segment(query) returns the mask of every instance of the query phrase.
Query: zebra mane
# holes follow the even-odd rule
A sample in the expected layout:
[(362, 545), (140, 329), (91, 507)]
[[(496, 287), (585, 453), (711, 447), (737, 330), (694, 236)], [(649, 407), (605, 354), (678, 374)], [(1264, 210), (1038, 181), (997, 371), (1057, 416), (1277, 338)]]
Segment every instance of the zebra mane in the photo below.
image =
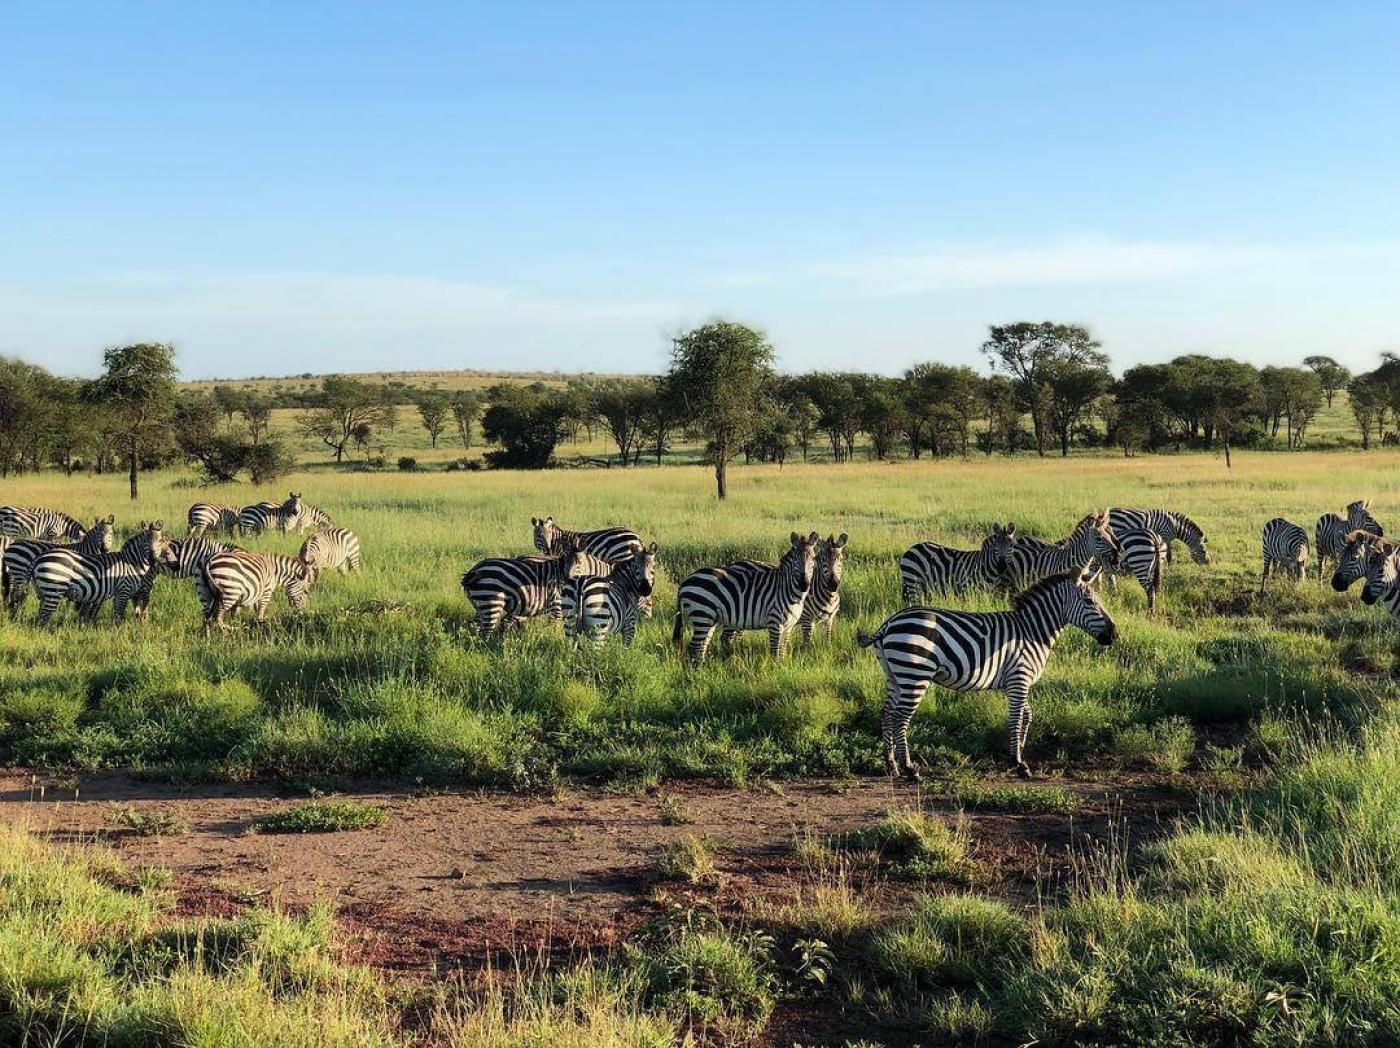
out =
[(1073, 582), (1077, 585), (1081, 577), (1081, 570), (1077, 567), (1044, 577), (1013, 596), (1011, 602), (1013, 611), (1021, 611), (1032, 602), (1064, 582), (1068, 581)]
[(1379, 550), (1388, 553), (1400, 550), (1400, 545), (1377, 534), (1363, 529), (1359, 529), (1349, 532), (1345, 537), (1345, 543), (1350, 544), (1361, 542), (1372, 544)]
[(1192, 535), (1203, 536), (1203, 530), (1192, 519), (1181, 513), (1169, 510), (1168, 515), (1176, 524), (1181, 535)]

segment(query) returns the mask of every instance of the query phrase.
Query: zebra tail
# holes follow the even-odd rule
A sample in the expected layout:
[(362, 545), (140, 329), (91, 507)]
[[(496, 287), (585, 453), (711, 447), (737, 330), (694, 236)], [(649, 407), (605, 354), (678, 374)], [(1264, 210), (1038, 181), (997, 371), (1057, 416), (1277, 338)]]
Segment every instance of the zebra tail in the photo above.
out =
[(858, 629), (856, 635), (856, 642), (862, 648), (866, 648), (870, 647), (875, 643), (879, 636), (879, 631), (874, 634), (867, 633), (864, 629)]
[(674, 617), (672, 635), (672, 643), (676, 646), (680, 646), (682, 642), (684, 633), (684, 617), (682, 609), (678, 607)]

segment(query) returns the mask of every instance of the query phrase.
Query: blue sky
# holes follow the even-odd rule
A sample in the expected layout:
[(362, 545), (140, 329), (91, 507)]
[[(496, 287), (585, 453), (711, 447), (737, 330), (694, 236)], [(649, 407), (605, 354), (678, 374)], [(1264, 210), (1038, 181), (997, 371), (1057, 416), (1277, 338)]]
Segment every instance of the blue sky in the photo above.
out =
[(458, 367), (654, 371), (664, 367), (671, 333), (719, 314), (766, 328), (786, 369), (861, 368), (894, 373), (924, 358), (975, 364), (986, 324), (1045, 317), (1091, 324), (1119, 366), (1188, 351), (1229, 353), (1265, 364), (1325, 351), (1358, 368), (1400, 345), (1400, 74), (1400, 6), (1279, 4), (605, 4), (9, 4), (0, 9), (0, 349), (69, 373), (92, 372), (104, 344), (139, 339), (174, 341), (189, 376)]

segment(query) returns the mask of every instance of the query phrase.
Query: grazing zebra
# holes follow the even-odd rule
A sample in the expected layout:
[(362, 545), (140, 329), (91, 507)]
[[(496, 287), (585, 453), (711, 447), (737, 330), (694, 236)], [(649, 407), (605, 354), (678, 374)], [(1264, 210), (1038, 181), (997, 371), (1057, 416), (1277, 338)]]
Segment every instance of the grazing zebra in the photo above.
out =
[(182, 539), (171, 540), (169, 554), (165, 562), (159, 565), (159, 572), (173, 577), (193, 579), (198, 597), (203, 608), (208, 613), (211, 596), (204, 581), (204, 569), (211, 558), (216, 554), (239, 550), (237, 546), (209, 538), (205, 535), (195, 535)]
[(338, 570), (343, 573), (359, 571), (361, 564), (361, 552), (360, 541), (355, 533), (345, 528), (331, 527), (316, 531), (304, 541), (298, 556), (316, 572)]
[(8, 541), (0, 562), (0, 575), (5, 605), (12, 612), (17, 612), (25, 600), (32, 581), (34, 566), (43, 555), (55, 549), (66, 548), (82, 554), (91, 555), (109, 552), (112, 548), (114, 533), (114, 516), (97, 520), (76, 545), (70, 547), (53, 541), (34, 539), (19, 539)]
[(143, 599), (149, 595), (155, 570), (170, 556), (170, 544), (163, 534), (163, 521), (142, 522), (140, 530), (126, 541), (117, 553), (81, 554), (70, 548), (59, 547), (41, 556), (33, 567), (33, 583), (39, 598), (39, 624), (47, 625), (62, 602), (68, 600), (76, 605), (80, 618), (91, 621), (96, 618), (103, 603), (112, 599), (115, 620), (122, 620), (130, 603), (144, 619), (148, 609)]
[(1190, 518), (1183, 514), (1161, 509), (1144, 509), (1110, 508), (1108, 514), (1110, 527), (1116, 535), (1131, 528), (1143, 528), (1156, 533), (1167, 545), (1166, 563), (1170, 565), (1172, 561), (1172, 547), (1174, 542), (1181, 541), (1189, 548), (1193, 561), (1202, 566), (1210, 563), (1206, 537), (1200, 527)]
[(484, 639), (503, 630), (506, 624), (519, 625), (529, 618), (544, 614), (558, 617), (561, 613), (561, 592), (569, 571), (572, 557), (525, 556), (483, 559), (461, 576), (461, 585), (476, 612), (478, 626)]
[(1155, 613), (1157, 597), (1162, 589), (1164, 568), (1168, 557), (1169, 545), (1157, 530), (1144, 527), (1128, 526), (1121, 530), (1114, 529), (1120, 548), (1120, 559), (1119, 572), (1133, 576), (1141, 585), (1146, 595), (1148, 614)]
[(224, 533), (232, 536), (239, 530), (240, 512), (239, 508), (218, 504), (198, 502), (190, 506), (187, 516), (189, 536)]
[(699, 663), (705, 656), (716, 628), (722, 628), (727, 640), (745, 629), (767, 629), (771, 654), (777, 658), (784, 653), (788, 636), (799, 619), (813, 579), (818, 538), (815, 531), (805, 538), (794, 531), (790, 536), (790, 546), (776, 566), (754, 561), (742, 561), (727, 566), (701, 568), (681, 582), (673, 630), (673, 643), (680, 645), (688, 618), (692, 630), (687, 652), (691, 661)]
[(1259, 592), (1260, 596), (1264, 594), (1267, 578), (1275, 568), (1286, 570), (1295, 581), (1300, 581), (1305, 573), (1309, 552), (1307, 535), (1303, 528), (1282, 517), (1271, 519), (1264, 527), (1262, 533), (1262, 547), (1263, 567)]
[[(626, 560), (618, 564), (610, 576), (580, 575), (571, 568), (566, 569), (573, 573), (563, 588), (563, 613), (566, 636), (576, 640), (581, 635), (589, 637), (596, 646), (602, 646), (611, 632), (620, 632), (625, 645), (632, 644), (639, 618), (650, 617), (651, 596), (655, 581), (658, 547), (654, 544), (636, 551)], [(576, 552), (574, 558), (589, 556)]]
[(79, 542), (86, 532), (81, 522), (59, 511), (38, 507), (0, 506), (0, 533), (14, 538), (31, 538), (43, 540), (64, 539), (71, 542)]
[(1325, 513), (1318, 519), (1315, 529), (1316, 549), (1319, 582), (1323, 577), (1325, 564), (1329, 558), (1335, 563), (1346, 545), (1351, 533), (1360, 530), (1379, 536), (1384, 536), (1383, 527), (1368, 513), (1368, 500), (1358, 500), (1348, 504), (1346, 516), (1335, 513)]
[(1027, 778), (1031, 772), (1024, 760), (1024, 748), (1031, 720), (1030, 690), (1041, 676), (1058, 635), (1069, 625), (1077, 626), (1105, 646), (1113, 642), (1117, 628), (1089, 584), (1087, 575), (1076, 568), (1044, 577), (1014, 597), (1011, 611), (974, 612), (915, 607), (893, 614), (871, 636), (860, 630), (856, 639), (863, 648), (873, 646), (887, 679), (887, 698), (883, 709), (881, 731), (887, 770), (917, 781), (919, 775), (908, 750), (908, 727), (930, 683), (957, 691), (1000, 690), (1008, 696), (1009, 757), (1017, 774)]
[(311, 504), (302, 502), (301, 507), (295, 518), (289, 525), (287, 530), (303, 531), (309, 527), (319, 530), (337, 526), (330, 515), (320, 508)]
[(838, 537), (831, 536), (818, 542), (813, 578), (799, 618), (799, 627), (805, 641), (811, 641), (815, 627), (824, 624), (828, 642), (834, 633), (834, 623), (840, 604), (840, 589), (845, 549), (848, 539), (847, 533), (843, 533)]
[(547, 556), (564, 555), (573, 550), (580, 550), (611, 562), (621, 561), (643, 546), (641, 539), (634, 531), (623, 527), (611, 527), (587, 532), (573, 532), (560, 529), (551, 517), (532, 519), (534, 549)]
[(292, 530), (302, 513), (303, 505), (299, 492), (291, 492), (289, 498), (281, 503), (264, 501), (245, 507), (240, 511), (238, 525), (240, 534), (246, 535), (257, 535), (270, 528), (285, 532)]
[(215, 625), (222, 630), (228, 628), (224, 620), (226, 615), (240, 607), (248, 607), (253, 610), (257, 624), (264, 627), (266, 611), (279, 587), (284, 589), (294, 610), (301, 613), (305, 608), (316, 573), (298, 558), (277, 554), (264, 554), (235, 549), (210, 555), (203, 568), (204, 589), (208, 596), (205, 613), (205, 629)]
[(903, 601), (907, 606), (933, 593), (961, 595), (969, 589), (994, 587), (1003, 577), (1005, 555), (1017, 544), (1014, 522), (1003, 527), (995, 522), (978, 550), (963, 550), (931, 542), (918, 543), (906, 550), (899, 560)]
[(1083, 518), (1065, 540), (1050, 546), (1017, 542), (1004, 556), (1007, 579), (1014, 590), (1023, 590), (1041, 578), (1075, 569), (1086, 570), (1095, 559), (1111, 570), (1118, 566), (1119, 557), (1117, 542), (1108, 524), (1107, 512), (1089, 514)]

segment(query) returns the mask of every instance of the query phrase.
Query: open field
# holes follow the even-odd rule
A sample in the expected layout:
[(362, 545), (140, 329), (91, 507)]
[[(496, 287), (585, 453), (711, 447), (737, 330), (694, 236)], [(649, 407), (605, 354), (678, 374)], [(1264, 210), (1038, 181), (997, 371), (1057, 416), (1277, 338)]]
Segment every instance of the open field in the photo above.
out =
[[(1382, 522), (1400, 521), (1400, 452), (1365, 454), (1237, 453), (1233, 472), (1213, 455), (736, 468), (727, 504), (717, 504), (706, 469), (383, 474), (306, 471), (270, 490), (194, 488), (183, 474), (150, 474), (132, 505), (120, 477), (27, 477), (6, 482), (2, 501), (176, 524), (194, 499), (246, 503), (296, 490), (363, 537), (365, 572), (323, 579), (299, 619), (279, 597), (271, 630), (205, 638), (189, 583), (160, 581), (148, 622), (39, 630), (30, 609), (4, 628), (0, 689), (0, 810), (0, 1031), (47, 1044), (77, 1030), (118, 1040), (166, 1030), (171, 1044), (668, 1044), (676, 1038), (778, 1044), (1124, 1043), (1151, 1029), (1159, 1043), (1390, 1044), (1400, 1038), (1399, 731), (1394, 715), (1397, 624), (1315, 579), (1258, 597), (1258, 527), (1277, 514), (1304, 524), (1363, 495)], [(1180, 549), (1156, 620), (1133, 582), (1105, 596), (1120, 633), (1111, 649), (1067, 632), (1035, 694), (1029, 754), (1042, 779), (1015, 787), (1004, 774), (1005, 702), (997, 695), (931, 697), (915, 721), (912, 744), (935, 778), (923, 791), (889, 785), (880, 772), (881, 673), (853, 636), (898, 608), (897, 554), (920, 538), (974, 546), (993, 519), (1058, 538), (1089, 508), (1166, 505), (1190, 514), (1208, 533), (1214, 563), (1196, 567)], [(625, 522), (662, 546), (658, 610), (631, 648), (575, 653), (543, 622), (493, 648), (476, 640), (456, 577), (480, 557), (529, 550), (529, 517), (547, 512), (569, 528)], [(676, 581), (701, 564), (776, 555), (792, 529), (851, 534), (837, 636), (773, 664), (760, 637), (745, 637), (734, 656), (689, 670), (668, 643)], [(303, 838), (259, 831), (258, 819), (309, 800), (373, 804), (385, 822)], [(294, 553), (297, 539), (272, 535), (248, 545)]]

